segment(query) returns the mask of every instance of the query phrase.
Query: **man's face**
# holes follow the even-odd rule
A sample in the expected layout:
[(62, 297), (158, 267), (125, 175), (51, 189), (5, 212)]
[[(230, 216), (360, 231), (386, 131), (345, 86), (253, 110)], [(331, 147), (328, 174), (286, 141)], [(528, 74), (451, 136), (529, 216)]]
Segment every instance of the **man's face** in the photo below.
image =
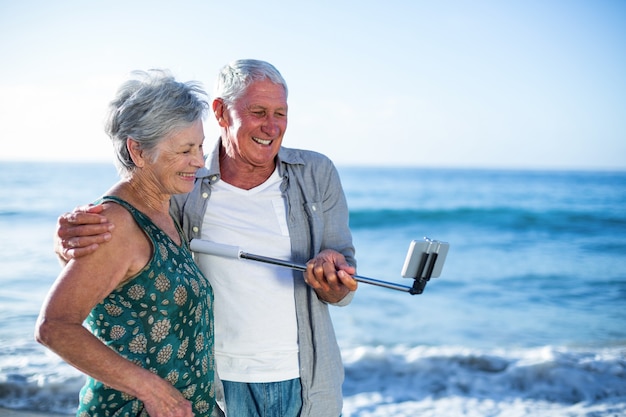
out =
[(227, 106), (223, 114), (223, 120), (219, 121), (224, 133), (222, 140), (228, 156), (253, 167), (274, 165), (274, 160), (280, 148), (287, 125), (287, 113), (288, 109), (286, 94), (283, 87), (268, 80), (253, 82), (233, 105)]

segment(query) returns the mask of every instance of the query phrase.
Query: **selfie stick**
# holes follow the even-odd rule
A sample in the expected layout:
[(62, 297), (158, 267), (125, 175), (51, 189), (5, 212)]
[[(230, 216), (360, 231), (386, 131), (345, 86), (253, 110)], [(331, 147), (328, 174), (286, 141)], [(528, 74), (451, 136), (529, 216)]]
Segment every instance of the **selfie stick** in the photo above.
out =
[[(236, 246), (222, 244), (200, 239), (192, 239), (190, 242), (190, 249), (195, 252), (235, 259), (245, 259), (289, 268), (301, 271), (306, 271), (306, 265), (296, 263), (244, 252)], [(410, 293), (412, 295), (422, 293), (427, 281), (430, 279), (437, 260), (437, 253), (434, 257), (424, 252), (418, 267), (421, 273), (425, 271), (426, 275), (417, 278), (417, 274), (413, 277), (415, 281), (413, 287), (388, 282), (366, 277), (355, 275), (353, 277), (356, 281), (387, 288)], [(412, 246), (409, 250), (409, 254), (403, 270), (403, 276), (408, 277), (404, 273), (410, 256), (412, 257)], [(429, 257), (432, 262), (427, 262)]]

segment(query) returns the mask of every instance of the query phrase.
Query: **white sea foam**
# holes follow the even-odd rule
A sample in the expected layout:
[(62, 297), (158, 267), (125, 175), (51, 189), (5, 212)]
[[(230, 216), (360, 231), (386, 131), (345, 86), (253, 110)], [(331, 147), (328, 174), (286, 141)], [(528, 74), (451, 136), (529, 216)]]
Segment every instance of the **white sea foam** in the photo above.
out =
[[(547, 346), (541, 348), (481, 350), (458, 347), (407, 346), (385, 347), (363, 346), (342, 351), (346, 374), (344, 386), (344, 417), (437, 415), (469, 416), (608, 416), (626, 413), (626, 348), (578, 349)], [(83, 376), (51, 354), (40, 355), (34, 348), (31, 355), (22, 354), (17, 362), (2, 358), (0, 362), (0, 406), (17, 409), (33, 409), (67, 413), (72, 413), (75, 408), (78, 392), (84, 380)]]
[(471, 416), (533, 416), (612, 415), (626, 412), (626, 348), (591, 350), (576, 350), (547, 346), (542, 348), (486, 351), (449, 347), (397, 347), (393, 348), (373, 347), (361, 347), (344, 351), (346, 371), (344, 416), (435, 416), (448, 415)]

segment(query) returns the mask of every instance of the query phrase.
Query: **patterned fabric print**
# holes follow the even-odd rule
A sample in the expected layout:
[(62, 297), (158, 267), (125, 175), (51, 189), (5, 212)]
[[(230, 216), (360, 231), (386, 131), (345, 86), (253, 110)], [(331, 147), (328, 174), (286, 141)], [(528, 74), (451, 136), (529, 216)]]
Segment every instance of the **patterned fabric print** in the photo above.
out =
[[(114, 201), (127, 208), (152, 241), (155, 252), (151, 261), (136, 277), (115, 290), (92, 310), (86, 321), (88, 328), (107, 345), (125, 358), (171, 382), (192, 403), (195, 416), (209, 416), (215, 406), (213, 338), (213, 292), (208, 281), (202, 274), (193, 260), (185, 242), (179, 247), (145, 215), (123, 200), (109, 196), (101, 201)], [(81, 392), (77, 416), (147, 416), (142, 402), (136, 398), (111, 388), (89, 377)]]

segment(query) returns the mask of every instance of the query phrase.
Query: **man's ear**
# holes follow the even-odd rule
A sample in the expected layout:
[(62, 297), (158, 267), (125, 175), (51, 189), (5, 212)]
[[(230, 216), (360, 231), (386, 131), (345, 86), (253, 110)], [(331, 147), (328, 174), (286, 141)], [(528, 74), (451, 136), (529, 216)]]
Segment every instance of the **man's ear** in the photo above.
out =
[(217, 122), (219, 126), (224, 127), (228, 125), (228, 113), (226, 108), (226, 104), (224, 102), (222, 98), (218, 98), (212, 101), (212, 106), (213, 112)]
[(140, 143), (128, 136), (126, 143), (127, 148), (130, 156), (134, 163), (136, 167), (142, 168), (145, 164), (143, 152)]

